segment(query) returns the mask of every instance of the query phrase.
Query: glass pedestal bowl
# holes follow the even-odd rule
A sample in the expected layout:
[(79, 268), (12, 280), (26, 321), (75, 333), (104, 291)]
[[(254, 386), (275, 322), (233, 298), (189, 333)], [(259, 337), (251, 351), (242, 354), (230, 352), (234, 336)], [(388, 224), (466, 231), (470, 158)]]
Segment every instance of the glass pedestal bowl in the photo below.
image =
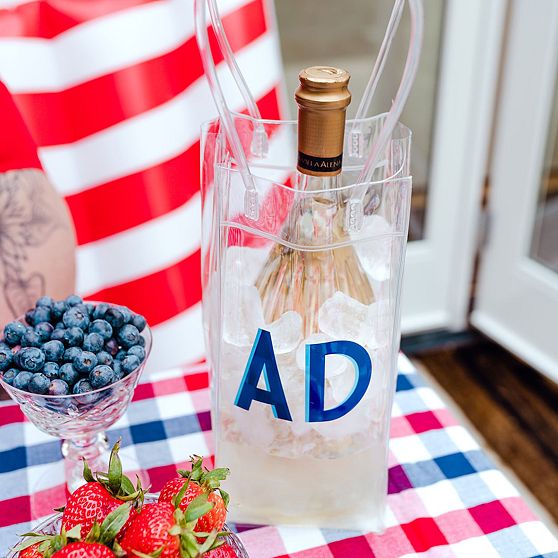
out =
[[(135, 389), (149, 356), (152, 342), (151, 330), (146, 326), (141, 334), (145, 342), (145, 358), (138, 368), (120, 380), (102, 388), (82, 394), (73, 394), (60, 396), (35, 394), (17, 389), (3, 381), (0, 374), (0, 384), (14, 401), (18, 403), (25, 416), (41, 431), (52, 436), (62, 439), (62, 451), (66, 491), (71, 493), (83, 483), (83, 461), (84, 457), (93, 471), (106, 471), (110, 453), (105, 431), (124, 415), (129, 405)], [(65, 504), (66, 492), (52, 491), (53, 479), (60, 478), (61, 472), (59, 466), (53, 465), (53, 470), (46, 470), (31, 487), (31, 504), (34, 517), (42, 517), (53, 509)], [(137, 474), (145, 487), (149, 485), (149, 480), (144, 472), (140, 471), (137, 462), (126, 457), (125, 452), (121, 452), (124, 473), (129, 474)]]
[[(55, 534), (60, 532), (62, 516), (61, 512), (53, 515), (33, 529), (33, 532), (45, 534)], [(249, 558), (245, 548), (239, 538), (233, 533), (227, 536), (227, 543), (234, 549), (237, 558)], [(145, 499), (145, 503), (151, 503), (156, 502), (158, 498), (158, 494), (146, 494)], [(12, 550), (8, 554), (6, 558), (17, 558), (18, 553)], [(225, 530), (228, 530), (227, 526), (225, 526)]]

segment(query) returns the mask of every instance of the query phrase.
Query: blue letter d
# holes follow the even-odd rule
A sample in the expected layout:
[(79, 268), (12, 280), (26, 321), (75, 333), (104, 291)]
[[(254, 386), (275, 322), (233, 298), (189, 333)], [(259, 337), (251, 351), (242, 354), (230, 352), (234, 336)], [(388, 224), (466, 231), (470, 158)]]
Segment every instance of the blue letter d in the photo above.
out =
[[(345, 340), (306, 345), (306, 422), (322, 422), (334, 420), (347, 414), (359, 403), (366, 392), (371, 381), (372, 365), (370, 357), (365, 348), (354, 342)], [(330, 354), (338, 354), (346, 356), (353, 362), (355, 370), (355, 381), (352, 391), (342, 403), (336, 407), (325, 410), (325, 357)]]

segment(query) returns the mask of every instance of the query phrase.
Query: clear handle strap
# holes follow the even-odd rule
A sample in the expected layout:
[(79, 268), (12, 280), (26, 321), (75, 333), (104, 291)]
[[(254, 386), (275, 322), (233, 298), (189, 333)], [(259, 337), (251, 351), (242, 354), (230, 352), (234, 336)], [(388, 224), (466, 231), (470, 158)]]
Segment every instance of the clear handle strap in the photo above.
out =
[[(259, 207), (257, 191), (254, 178), (250, 171), (247, 158), (235, 125), (233, 115), (227, 104), (218, 76), (214, 60), (210, 50), (207, 28), (207, 9), (206, 0), (195, 0), (194, 5), (196, 37), (207, 81), (216, 105), (217, 109), (234, 157), (245, 186), (244, 208), (245, 216), (253, 220), (257, 220), (259, 215)], [(221, 40), (224, 41), (224, 56), (232, 55), (232, 50), (226, 38), (222, 24), (218, 24), (214, 29), (216, 33), (222, 37), (219, 43), (222, 49)], [(256, 104), (243, 78), (241, 76), (241, 93), (253, 101), (246, 104), (252, 107)], [(228, 65), (234, 75), (242, 76), (235, 61), (233, 66)], [(219, 20), (218, 12), (214, 12)]]

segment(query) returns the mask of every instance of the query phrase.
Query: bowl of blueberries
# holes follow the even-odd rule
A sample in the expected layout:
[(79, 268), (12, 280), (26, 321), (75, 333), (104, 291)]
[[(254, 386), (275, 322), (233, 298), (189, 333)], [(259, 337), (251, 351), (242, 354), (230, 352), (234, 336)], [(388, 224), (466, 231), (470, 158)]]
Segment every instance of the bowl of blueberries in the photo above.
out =
[(63, 439), (62, 452), (67, 461), (74, 461), (75, 471), (66, 475), (76, 479), (81, 478), (81, 459), (85, 457), (95, 465), (96, 460), (106, 461), (108, 446), (104, 431), (122, 417), (129, 404), (150, 352), (152, 337), (144, 317), (123, 306), (101, 302), (84, 301), (77, 295), (72, 295), (58, 302), (45, 295), (21, 318), (7, 324), (0, 336), (0, 384), (35, 426), (45, 433)]

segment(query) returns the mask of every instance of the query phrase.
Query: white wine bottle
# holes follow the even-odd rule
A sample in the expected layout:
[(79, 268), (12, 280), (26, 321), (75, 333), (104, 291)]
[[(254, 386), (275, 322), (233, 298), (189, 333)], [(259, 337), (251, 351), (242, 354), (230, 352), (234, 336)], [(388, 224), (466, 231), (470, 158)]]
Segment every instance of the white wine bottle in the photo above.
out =
[[(294, 95), (299, 108), (298, 119), (298, 158), (295, 188), (298, 192), (283, 227), (282, 238), (288, 244), (275, 244), (256, 282), (261, 295), (266, 323), (271, 323), (290, 310), (297, 311), (303, 318), (303, 332), (305, 337), (318, 332), (318, 313), (323, 303), (338, 291), (366, 305), (374, 303), (374, 295), (369, 281), (352, 246), (342, 246), (343, 240), (350, 240), (344, 229), (345, 201), (343, 196), (341, 176), (346, 110), (352, 97), (348, 89), (349, 73), (342, 69), (324, 66), (314, 66), (299, 73), (300, 85)], [(341, 245), (334, 248), (328, 248), (333, 245)]]

